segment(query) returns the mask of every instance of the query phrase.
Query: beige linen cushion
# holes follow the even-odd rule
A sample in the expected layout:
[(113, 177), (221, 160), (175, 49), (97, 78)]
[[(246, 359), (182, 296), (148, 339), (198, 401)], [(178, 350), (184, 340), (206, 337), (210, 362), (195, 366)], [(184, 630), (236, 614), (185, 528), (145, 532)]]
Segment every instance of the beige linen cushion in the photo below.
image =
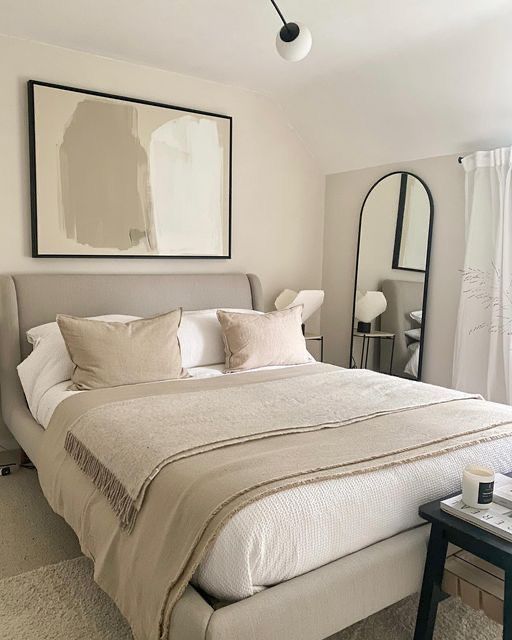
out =
[(178, 309), (168, 313), (145, 319), (138, 319), (127, 323), (115, 322), (106, 322), (64, 315), (57, 315), (57, 322), (65, 342), (71, 359), (75, 367), (72, 377), (73, 384), (70, 388), (76, 390), (85, 390), (187, 377), (182, 367), (181, 354), (177, 334), (183, 310)]
[(218, 310), (217, 315), (222, 329), (226, 355), (226, 361), (225, 365), (227, 373), (276, 365), (293, 365), (314, 362), (314, 358), (308, 353), (301, 326), (302, 305), (288, 309), (256, 315)]

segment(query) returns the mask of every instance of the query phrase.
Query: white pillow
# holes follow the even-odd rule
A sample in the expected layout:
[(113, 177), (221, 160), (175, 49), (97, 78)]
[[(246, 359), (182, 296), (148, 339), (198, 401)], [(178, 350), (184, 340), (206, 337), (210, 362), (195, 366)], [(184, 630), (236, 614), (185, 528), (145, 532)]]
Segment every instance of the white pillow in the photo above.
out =
[[(27, 339), (34, 347), (32, 353), (18, 365), (17, 370), (31, 414), (36, 416), (41, 399), (48, 390), (59, 383), (70, 380), (74, 367), (67, 350), (64, 340), (56, 322), (52, 322), (30, 329), (27, 333)], [(98, 316), (90, 319), (101, 321), (126, 322), (137, 319), (133, 316), (117, 315), (110, 315), (106, 316)]]
[[(33, 328), (27, 331), (27, 339), (34, 347), (32, 353), (18, 365), (17, 370), (31, 412), (35, 417), (42, 397), (49, 389), (58, 384), (71, 379), (74, 368), (59, 328), (56, 322), (51, 322)], [(222, 363), (226, 360), (221, 328), (216, 315), (217, 309), (184, 312), (178, 334), (182, 357), (182, 365), (185, 369)], [(125, 322), (136, 320), (138, 316), (118, 315), (97, 316), (91, 319), (102, 321)], [(257, 314), (262, 312), (250, 310), (232, 310), (236, 311)]]
[(414, 341), (418, 341), (418, 343), (421, 339), (421, 328), (414, 328), (416, 329), (405, 330), (405, 335)]
[[(40, 339), (52, 334), (62, 335), (56, 321), (43, 324), (30, 329), (26, 333), (27, 341), (35, 347)], [(128, 322), (140, 318), (137, 316), (114, 314), (104, 315), (91, 317), (88, 319), (110, 322)]]
[[(178, 331), (178, 338), (180, 343), (183, 368), (187, 369), (221, 363), (225, 361), (225, 355), (224, 344), (221, 327), (217, 317), (217, 309), (207, 309), (209, 310), (189, 311), (183, 313), (180, 327)], [(262, 313), (254, 310), (235, 310), (240, 313), (257, 314)]]
[(186, 369), (220, 363), (224, 358), (224, 351), (221, 330), (216, 315), (216, 309), (183, 313), (181, 323), (178, 332), (178, 338), (181, 348), (182, 366)]

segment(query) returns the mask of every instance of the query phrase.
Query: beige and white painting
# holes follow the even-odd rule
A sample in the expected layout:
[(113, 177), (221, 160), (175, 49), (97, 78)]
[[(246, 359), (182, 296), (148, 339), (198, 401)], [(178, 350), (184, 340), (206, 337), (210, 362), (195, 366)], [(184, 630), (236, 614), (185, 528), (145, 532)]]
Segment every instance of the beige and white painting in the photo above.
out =
[(207, 257), (229, 258), (230, 254), (230, 205), (231, 117), (223, 116), (40, 83), (29, 82), (31, 120), (33, 252), (34, 256)]

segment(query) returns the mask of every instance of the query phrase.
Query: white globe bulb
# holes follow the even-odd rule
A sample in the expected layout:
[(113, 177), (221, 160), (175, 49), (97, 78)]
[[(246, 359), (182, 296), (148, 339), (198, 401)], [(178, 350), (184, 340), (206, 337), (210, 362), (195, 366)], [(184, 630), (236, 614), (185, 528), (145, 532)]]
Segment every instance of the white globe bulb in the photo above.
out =
[(311, 50), (312, 44), (312, 36), (310, 31), (307, 27), (300, 23), (296, 23), (299, 28), (299, 35), (294, 40), (287, 42), (282, 39), (280, 32), (277, 34), (276, 41), (276, 47), (279, 54), (282, 58), (288, 61), (295, 62), (299, 61), (305, 58)]

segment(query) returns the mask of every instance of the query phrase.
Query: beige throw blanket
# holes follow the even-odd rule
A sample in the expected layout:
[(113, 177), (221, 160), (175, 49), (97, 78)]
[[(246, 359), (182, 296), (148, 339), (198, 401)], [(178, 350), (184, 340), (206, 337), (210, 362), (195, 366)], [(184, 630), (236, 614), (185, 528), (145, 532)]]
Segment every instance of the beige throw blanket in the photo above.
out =
[[(124, 528), (132, 530), (149, 484), (164, 466), (178, 459), (239, 442), (296, 432), (346, 426), (373, 416), (387, 414), (409, 408), (467, 399), (469, 395), (439, 387), (406, 381), (365, 370), (342, 370), (328, 365), (319, 369), (315, 367), (295, 376), (238, 386), (235, 393), (232, 388), (208, 388), (208, 383), (198, 391), (191, 384), (189, 390), (167, 383), (166, 395), (146, 395), (128, 400), (113, 401), (90, 410), (71, 426), (66, 437), (65, 448), (108, 500)], [(384, 442), (375, 442), (373, 451), (367, 451), (367, 460), (382, 454), (383, 445), (388, 452), (394, 450), (396, 440), (392, 438), (388, 445)], [(410, 445), (418, 445), (415, 439)]]
[[(485, 402), (460, 393), (361, 371), (340, 370), (324, 364), (202, 380), (161, 383), (87, 392), (68, 399), (58, 407), (45, 434), (44, 451), (39, 469), (42, 488), (52, 507), (70, 523), (78, 535), (84, 552), (95, 560), (95, 580), (113, 598), (130, 623), (137, 640), (167, 639), (173, 607), (225, 523), (241, 508), (268, 495), (297, 486), (401, 464), (483, 442), (512, 436), (512, 408)], [(139, 512), (131, 534), (122, 528), (106, 498), (63, 448), (70, 432), (81, 451), (77, 457), (89, 456), (115, 477)]]

